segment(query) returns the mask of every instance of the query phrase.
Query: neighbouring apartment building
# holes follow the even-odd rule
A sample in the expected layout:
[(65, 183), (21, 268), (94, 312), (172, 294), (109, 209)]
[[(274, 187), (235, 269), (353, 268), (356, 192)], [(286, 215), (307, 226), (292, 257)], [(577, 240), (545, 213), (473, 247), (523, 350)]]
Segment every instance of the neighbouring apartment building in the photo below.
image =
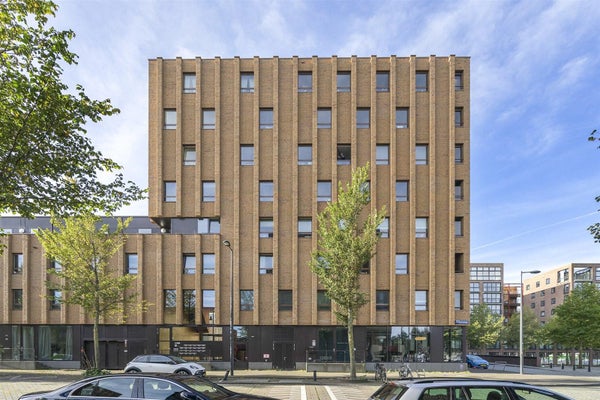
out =
[[(527, 307), (533, 310), (540, 323), (544, 324), (550, 320), (554, 314), (555, 308), (564, 303), (571, 290), (585, 283), (592, 283), (600, 286), (600, 263), (571, 263), (530, 276), (523, 280), (523, 307)], [(546, 364), (572, 364), (571, 354), (578, 358), (578, 354), (560, 347), (557, 348), (546, 344), (540, 348), (533, 348), (525, 349), (526, 355), (535, 356)]]
[[(355, 352), (358, 362), (409, 362), (440, 363), (463, 360), (465, 349), (464, 331), (469, 319), (470, 113), (469, 57), (335, 57), (150, 59), (149, 65), (149, 217), (135, 217), (125, 245), (113, 263), (120, 272), (137, 274), (137, 291), (151, 305), (146, 313), (130, 316), (124, 325), (103, 325), (101, 333), (105, 367), (120, 367), (138, 353), (173, 353), (226, 369), (229, 361), (229, 342), (233, 337), (236, 368), (295, 368), (307, 362), (347, 362), (348, 356), (347, 333), (335, 319), (334, 308), (308, 266), (311, 251), (317, 247), (317, 215), (337, 196), (338, 182), (348, 182), (354, 168), (370, 163), (371, 210), (385, 206), (388, 214), (380, 227), (376, 255), (363, 270), (360, 284), (371, 300), (361, 311), (355, 326)], [(0, 224), (10, 235), (1, 239), (6, 246), (0, 260), (0, 332), (5, 358), (41, 361), (53, 365), (77, 364), (91, 352), (91, 320), (77, 308), (59, 303), (60, 292), (44, 297), (47, 270), (55, 265), (47, 259), (30, 229), (50, 225), (47, 219), (26, 220), (16, 217), (3, 217)], [(232, 297), (234, 333), (229, 331)]]

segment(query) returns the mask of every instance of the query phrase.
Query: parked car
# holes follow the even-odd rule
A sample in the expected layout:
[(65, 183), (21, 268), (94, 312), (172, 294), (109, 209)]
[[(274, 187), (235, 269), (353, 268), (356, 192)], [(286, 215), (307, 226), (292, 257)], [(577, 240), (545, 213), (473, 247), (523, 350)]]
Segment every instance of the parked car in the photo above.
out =
[(83, 399), (88, 400), (105, 399), (117, 397), (127, 399), (178, 400), (223, 400), (228, 399), (245, 400), (275, 400), (269, 397), (250, 395), (234, 392), (225, 388), (202, 377), (172, 374), (168, 375), (152, 374), (116, 374), (86, 378), (53, 391), (33, 393), (22, 395), (18, 400), (54, 400)]
[(487, 369), (489, 366), (489, 362), (486, 360), (477, 355), (467, 355), (466, 358), (467, 364), (469, 368), (480, 368)]
[(473, 379), (426, 378), (406, 380), (392, 381), (382, 385), (368, 400), (444, 400), (457, 399), (470, 400), (474, 399), (489, 400), (575, 400), (571, 398), (557, 393), (544, 388), (517, 382)]
[(135, 358), (125, 366), (124, 371), (126, 373), (137, 373), (141, 372), (150, 373), (170, 373), (188, 375), (197, 375), (204, 376), (206, 372), (205, 368), (200, 364), (193, 362), (189, 362), (179, 357), (168, 355), (140, 355)]

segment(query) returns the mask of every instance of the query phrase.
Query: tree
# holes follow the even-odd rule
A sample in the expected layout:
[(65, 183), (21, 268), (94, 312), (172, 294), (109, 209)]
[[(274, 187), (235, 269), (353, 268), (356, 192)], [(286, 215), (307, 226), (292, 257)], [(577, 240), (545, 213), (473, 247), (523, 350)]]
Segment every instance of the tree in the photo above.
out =
[(493, 313), (487, 305), (482, 303), (475, 305), (471, 311), (470, 318), (470, 324), (467, 331), (467, 340), (469, 344), (469, 348), (477, 350), (481, 353), (487, 348), (495, 344), (500, 338), (503, 327), (503, 316)]
[(61, 268), (48, 271), (59, 279), (52, 279), (47, 282), (48, 288), (60, 290), (62, 294), (60, 303), (80, 305), (84, 311), (93, 318), (94, 367), (98, 368), (100, 355), (98, 329), (100, 322), (108, 318), (122, 322), (126, 317), (126, 311), (142, 311), (145, 307), (144, 302), (137, 302), (137, 292), (129, 290), (136, 277), (135, 275), (119, 273), (110, 263), (111, 257), (124, 245), (124, 230), (131, 220), (118, 219), (116, 229), (112, 232), (107, 224), (101, 224), (100, 218), (91, 214), (63, 219), (52, 218), (53, 229), (41, 230), (35, 232), (48, 257), (60, 263)]
[[(562, 304), (556, 307), (554, 316), (548, 323), (546, 328), (549, 339), (555, 343), (582, 351), (586, 349), (590, 351), (590, 363), (592, 354), (591, 349), (596, 348), (600, 345), (600, 290), (592, 283), (585, 283), (574, 288)], [(580, 363), (583, 361), (580, 356)]]
[(338, 320), (347, 328), (349, 349), (350, 373), (352, 379), (356, 378), (353, 325), (359, 309), (368, 302), (367, 294), (361, 291), (359, 278), (361, 269), (373, 257), (378, 238), (377, 229), (383, 220), (385, 209), (374, 211), (365, 216), (365, 208), (370, 202), (370, 192), (368, 186), (369, 164), (358, 168), (353, 172), (351, 182), (347, 183), (344, 190), (342, 183), (338, 183), (338, 200), (329, 203), (323, 212), (318, 215), (318, 247), (311, 255), (311, 268), (326, 291), (327, 296), (336, 304), (334, 312)]
[[(521, 309), (523, 313), (523, 343), (524, 349), (542, 342), (544, 331), (541, 324), (537, 318), (534, 311), (531, 308), (521, 305)], [(520, 342), (520, 317), (519, 313), (513, 313), (503, 330), (501, 335), (501, 339), (511, 346), (517, 347)]]
[[(104, 156), (94, 148), (86, 134), (85, 123), (101, 121), (103, 116), (109, 116), (119, 112), (108, 100), (99, 101), (90, 99), (79, 84), (74, 91), (61, 81), (62, 65), (73, 65), (77, 63), (77, 55), (69, 51), (68, 42), (75, 36), (71, 30), (59, 31), (47, 25), (49, 17), (55, 15), (58, 6), (48, 0), (0, 0), (0, 103), (0, 213), (13, 213), (28, 217), (51, 212), (62, 215), (76, 211), (87, 210), (110, 213), (125, 205), (144, 197), (144, 192), (132, 182), (126, 182), (119, 172), (121, 166)], [(112, 182), (101, 183), (100, 174), (113, 174)]]

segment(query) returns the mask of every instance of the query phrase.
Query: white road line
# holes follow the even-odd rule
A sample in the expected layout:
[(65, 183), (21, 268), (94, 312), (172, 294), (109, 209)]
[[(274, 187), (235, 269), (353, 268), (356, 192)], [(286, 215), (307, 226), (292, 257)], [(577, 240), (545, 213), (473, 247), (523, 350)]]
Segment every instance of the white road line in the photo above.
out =
[(301, 389), (301, 400), (307, 400), (306, 387), (305, 385), (302, 385), (300, 389)]
[(329, 386), (325, 386), (325, 388), (327, 392), (332, 400), (337, 400), (337, 398), (334, 394), (330, 387)]

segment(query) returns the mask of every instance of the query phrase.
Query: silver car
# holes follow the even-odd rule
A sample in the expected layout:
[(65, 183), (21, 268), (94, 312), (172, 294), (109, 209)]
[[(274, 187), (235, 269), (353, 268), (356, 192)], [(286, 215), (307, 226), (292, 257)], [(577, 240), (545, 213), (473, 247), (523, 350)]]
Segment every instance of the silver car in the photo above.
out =
[(186, 375), (195, 375), (204, 376), (206, 372), (205, 368), (200, 364), (193, 362), (189, 362), (179, 357), (168, 355), (141, 355), (136, 357), (125, 366), (124, 371), (126, 373), (138, 373), (142, 372), (147, 373), (170, 373)]
[(574, 400), (569, 397), (557, 393), (544, 388), (518, 382), (472, 379), (425, 378), (405, 380), (391, 381), (383, 385), (371, 396), (369, 400), (499, 400)]

